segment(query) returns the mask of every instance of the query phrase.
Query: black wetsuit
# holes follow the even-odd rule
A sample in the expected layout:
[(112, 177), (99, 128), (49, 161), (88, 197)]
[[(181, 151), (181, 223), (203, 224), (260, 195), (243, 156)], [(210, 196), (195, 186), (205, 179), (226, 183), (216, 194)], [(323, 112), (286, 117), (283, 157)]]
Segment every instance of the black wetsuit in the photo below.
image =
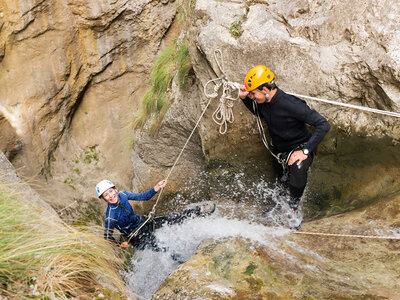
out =
[(154, 235), (154, 230), (160, 228), (165, 225), (170, 225), (180, 223), (185, 219), (194, 216), (200, 216), (200, 207), (196, 207), (196, 208), (184, 210), (178, 213), (174, 213), (164, 216), (159, 216), (155, 217), (144, 225), (137, 234), (137, 235), (130, 240), (131, 244), (138, 249), (142, 249), (149, 248), (155, 251), (163, 251), (167, 249), (160, 248), (157, 244)]
[[(286, 158), (292, 150), (307, 148), (310, 152), (307, 159), (306, 158), (299, 167), (295, 162), (292, 166), (288, 166), (289, 172), (288, 182), (291, 198), (290, 205), (297, 209), (297, 205), (305, 189), (307, 181), (307, 173), (308, 169), (311, 165), (315, 151), (318, 145), (322, 140), (330, 128), (328, 121), (317, 112), (309, 108), (306, 102), (294, 96), (287, 94), (278, 88), (276, 93), (271, 100), (272, 101), (256, 105), (260, 116), (266, 121), (272, 141), (274, 154), (281, 153), (282, 158)], [(248, 109), (254, 114), (256, 114), (253, 108), (253, 101), (249, 96), (242, 100)], [(307, 124), (314, 127), (313, 133), (307, 128)]]

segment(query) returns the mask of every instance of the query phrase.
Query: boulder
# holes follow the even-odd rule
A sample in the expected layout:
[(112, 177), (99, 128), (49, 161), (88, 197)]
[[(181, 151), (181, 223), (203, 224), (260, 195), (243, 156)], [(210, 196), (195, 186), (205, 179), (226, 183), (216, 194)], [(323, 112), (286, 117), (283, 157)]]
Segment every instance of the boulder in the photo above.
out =
[[(398, 270), (400, 266), (398, 262), (400, 225), (398, 219), (400, 215), (399, 204), (400, 198), (395, 196), (369, 208), (327, 218), (305, 224), (300, 232), (281, 234), (277, 234), (276, 228), (271, 228), (270, 234), (266, 234), (264, 243), (238, 238), (229, 238), (211, 242), (201, 248), (186, 262), (173, 271), (161, 285), (151, 299), (361, 299), (396, 299), (400, 297), (399, 291)], [(394, 236), (398, 239), (376, 239), (357, 237), (324, 236), (323, 233), (370, 236)], [(321, 235), (306, 235), (307, 232), (322, 233)]]

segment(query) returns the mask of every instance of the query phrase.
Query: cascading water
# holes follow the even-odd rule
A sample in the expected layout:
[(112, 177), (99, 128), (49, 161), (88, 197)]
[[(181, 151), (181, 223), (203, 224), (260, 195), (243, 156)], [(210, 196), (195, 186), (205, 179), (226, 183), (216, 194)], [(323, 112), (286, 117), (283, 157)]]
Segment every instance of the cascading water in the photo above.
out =
[[(287, 196), (278, 184), (269, 184), (261, 178), (257, 181), (243, 182), (246, 177), (244, 173), (236, 173), (227, 183), (220, 180), (213, 198), (217, 206), (216, 212), (210, 216), (187, 219), (184, 223), (164, 226), (156, 231), (155, 236), (160, 246), (164, 248), (165, 252), (157, 252), (147, 249), (140, 251), (136, 251), (132, 259), (130, 268), (125, 277), (128, 286), (134, 293), (148, 300), (158, 288), (161, 282), (175, 269), (182, 263), (188, 260), (194, 254), (200, 243), (206, 240), (215, 240), (228, 237), (241, 237), (251, 240), (256, 244), (271, 243), (272, 236), (288, 234), (288, 216), (290, 210), (287, 204)], [(177, 195), (170, 203), (175, 203), (179, 201), (180, 206), (186, 202), (181, 195)]]

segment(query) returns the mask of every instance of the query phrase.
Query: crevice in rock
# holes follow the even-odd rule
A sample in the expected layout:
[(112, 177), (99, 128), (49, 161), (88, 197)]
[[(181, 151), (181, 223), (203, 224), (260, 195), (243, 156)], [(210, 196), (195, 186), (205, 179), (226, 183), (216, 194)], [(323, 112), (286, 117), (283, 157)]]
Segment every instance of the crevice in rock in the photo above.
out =
[(30, 10), (25, 11), (21, 16), (21, 18), (25, 16), (26, 15), (31, 12), (35, 12), (36, 10), (37, 9), (41, 11), (42, 11), (42, 10), (41, 6), (39, 9), (39, 5), (40, 6), (48, 0), (43, 0), (41, 1), (40, 1), (29, 9)]

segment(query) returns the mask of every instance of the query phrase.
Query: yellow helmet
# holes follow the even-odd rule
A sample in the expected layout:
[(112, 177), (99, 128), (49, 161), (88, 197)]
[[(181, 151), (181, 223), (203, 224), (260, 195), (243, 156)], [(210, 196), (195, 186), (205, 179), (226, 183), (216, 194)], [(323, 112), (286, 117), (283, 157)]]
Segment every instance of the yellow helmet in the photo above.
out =
[(250, 92), (251, 91), (257, 88), (262, 84), (271, 82), (274, 78), (274, 75), (266, 66), (262, 65), (258, 65), (249, 70), (245, 78), (245, 82), (246, 90)]

